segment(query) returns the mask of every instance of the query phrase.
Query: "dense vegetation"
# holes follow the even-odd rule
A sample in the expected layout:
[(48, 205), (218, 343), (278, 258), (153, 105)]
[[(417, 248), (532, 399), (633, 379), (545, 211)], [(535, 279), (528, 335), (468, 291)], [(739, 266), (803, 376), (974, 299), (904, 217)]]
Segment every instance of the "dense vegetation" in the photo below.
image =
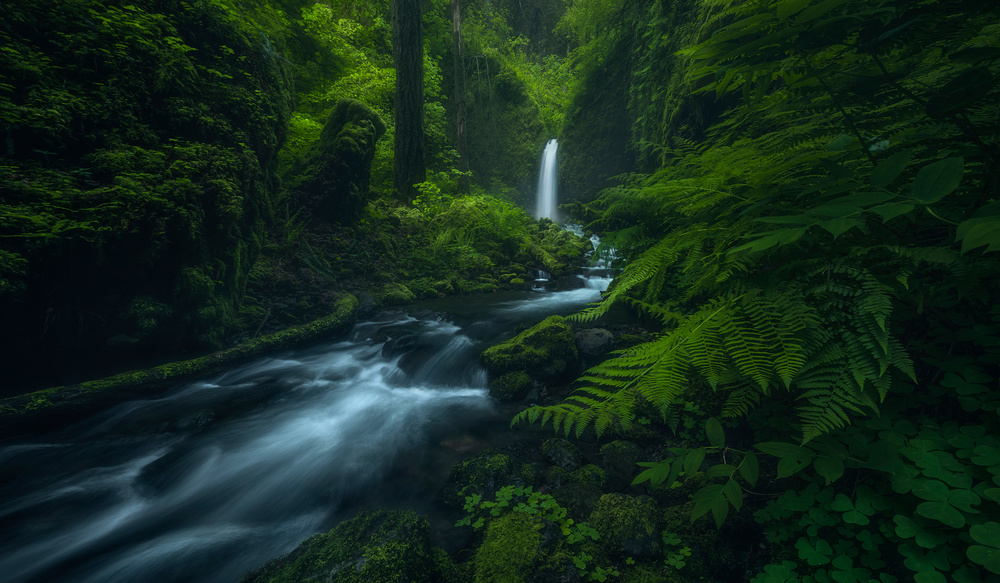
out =
[[(531, 267), (565, 274), (584, 252), (583, 241), (527, 214), (539, 153), (548, 137), (560, 137), (566, 212), (602, 235), (624, 268), (603, 301), (572, 318), (579, 328), (621, 305), (653, 324), (575, 380), (566, 399), (523, 409), (514, 422), (550, 424), (565, 437), (544, 443), (545, 477), (507, 452), (486, 451), (455, 468), (447, 502), (464, 510), (474, 552), (458, 560), (430, 546), (426, 522), (409, 514), (376, 513), (347, 522), (246, 579), (277, 580), (321, 572), (303, 554), (364, 566), (383, 580), (502, 581), (609, 580), (636, 581), (981, 582), (1000, 575), (1000, 143), (1000, 9), (975, 0), (563, 0), (461, 2), (463, 54), (456, 58), (452, 1), (423, 1), (426, 179), (411, 199), (393, 186), (393, 64), (389, 2), (90, 2), (40, 3), (8, 2), (0, 21), (0, 109), (6, 134), (0, 183), (0, 315), (9, 323), (0, 350), (25, 364), (10, 374), (20, 384), (46, 363), (99, 356), (116, 365), (181, 349), (202, 350), (328, 314), (347, 291), (371, 308), (440, 295), (519, 288)], [(494, 394), (524, 396), (535, 382), (556, 392), (577, 350), (566, 322), (550, 319), (483, 356), (494, 375)], [(460, 122), (467, 128), (466, 161), (454, 142)], [(403, 555), (434, 566), (415, 570)]]
[[(579, 315), (582, 322), (597, 318), (615, 303), (629, 304), (664, 325), (658, 339), (621, 352), (577, 379), (577, 392), (558, 405), (529, 408), (517, 419), (552, 423), (567, 434), (621, 432), (654, 415), (675, 430), (704, 423), (708, 441), (673, 446), (635, 480), (659, 486), (705, 479), (693, 496), (692, 519), (711, 513), (717, 526), (747, 503), (771, 544), (771, 559), (754, 581), (981, 581), (999, 572), (997, 393), (1000, 335), (996, 252), (1000, 247), (997, 165), (997, 13), (975, 2), (826, 1), (631, 3), (612, 16), (624, 25), (613, 29), (575, 101), (603, 104), (629, 123), (627, 141), (635, 170), (577, 210), (610, 238), (628, 263), (605, 301)], [(611, 62), (629, 85), (628, 95), (609, 95), (600, 89)], [(598, 144), (582, 156), (602, 156), (601, 130), (565, 128)]]

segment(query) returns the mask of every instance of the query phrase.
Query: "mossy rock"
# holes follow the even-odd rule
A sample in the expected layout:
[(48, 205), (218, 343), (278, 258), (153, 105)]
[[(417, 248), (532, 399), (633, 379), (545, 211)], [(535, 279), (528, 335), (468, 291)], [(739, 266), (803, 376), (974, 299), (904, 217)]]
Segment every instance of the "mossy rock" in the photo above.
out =
[(572, 481), (592, 485), (600, 489), (606, 488), (607, 480), (606, 472), (598, 466), (593, 464), (587, 464), (572, 473)]
[(710, 513), (691, 524), (690, 518), (694, 503), (689, 500), (682, 504), (665, 508), (662, 514), (662, 530), (674, 533), (680, 540), (679, 546), (689, 547), (693, 553), (685, 559), (687, 564), (682, 571), (693, 580), (707, 580), (724, 581), (741, 580), (745, 575), (745, 558), (759, 552), (765, 541), (760, 525), (754, 521), (751, 513), (741, 512), (731, 512), (721, 529), (717, 529)]
[(521, 278), (515, 278), (510, 280), (510, 286), (516, 288), (521, 288), (525, 287), (525, 280)]
[(334, 108), (324, 126), (320, 136), (303, 158), (285, 177), (294, 198), (305, 207), (310, 208), (315, 216), (331, 222), (351, 222), (368, 202), (371, 170), (377, 140), (386, 132), (386, 126), (378, 114), (364, 103), (353, 100), (341, 100)]
[(533, 383), (532, 379), (524, 371), (514, 371), (491, 380), (489, 386), (489, 393), (491, 397), (503, 402), (518, 401), (523, 400), (532, 387)]
[(603, 494), (602, 490), (592, 484), (577, 482), (571, 482), (553, 491), (552, 495), (561, 506), (567, 509), (569, 514), (576, 517), (586, 517), (592, 512)]
[(411, 303), (416, 299), (416, 295), (406, 286), (400, 283), (387, 283), (381, 289), (376, 299), (379, 305), (390, 306), (403, 305)]
[(457, 562), (443, 549), (435, 547), (432, 551), (432, 557), (434, 561), (434, 571), (440, 576), (440, 583), (467, 583), (474, 577), (474, 566), (473, 561), (469, 561), (462, 563)]
[(623, 567), (621, 574), (620, 583), (687, 583), (691, 581), (697, 581), (702, 579), (688, 576), (690, 569), (686, 568), (681, 570), (662, 564), (664, 562), (660, 561), (656, 563), (640, 564)]
[(583, 464), (583, 455), (577, 446), (565, 439), (561, 438), (551, 438), (542, 443), (542, 453), (543, 457), (549, 464), (563, 468), (571, 472), (580, 468)]
[(552, 380), (560, 377), (578, 357), (573, 331), (561, 316), (551, 316), (511, 339), (486, 349), (481, 356), (484, 366), (491, 375), (497, 376), (516, 371), (524, 371), (534, 378), (542, 380)]
[(633, 442), (621, 440), (616, 440), (602, 446), (600, 450), (601, 466), (606, 470), (609, 487), (614, 490), (621, 490), (629, 486), (640, 468), (635, 465), (642, 461), (646, 461), (646, 457), (642, 448)]
[(634, 497), (616, 493), (602, 495), (590, 516), (588, 523), (601, 534), (601, 540), (608, 552), (622, 556), (645, 557), (659, 556), (662, 546), (660, 531), (660, 511), (654, 500), (647, 497)]
[(453, 466), (450, 476), (451, 484), (443, 489), (443, 496), (446, 503), (460, 506), (464, 504), (465, 496), (477, 494), (486, 499), (492, 499), (496, 491), (505, 485), (524, 486), (535, 485), (536, 473), (533, 467), (516, 459), (512, 456), (495, 449), (487, 449)]
[(526, 583), (532, 580), (535, 565), (542, 557), (541, 546), (543, 539), (540, 533), (545, 527), (544, 522), (539, 517), (516, 512), (511, 512), (491, 522), (487, 528), (485, 539), (478, 549), (474, 560), (475, 570), (475, 583)]
[(429, 583), (436, 579), (435, 559), (430, 550), (429, 524), (426, 518), (408, 510), (400, 511), (379, 510), (364, 512), (356, 517), (342, 523), (329, 532), (311, 537), (289, 554), (246, 574), (240, 579), (240, 583), (297, 583), (309, 581), (336, 583)]
[(572, 480), (572, 472), (558, 466), (551, 466), (546, 473), (545, 482), (548, 487), (552, 489), (557, 489), (569, 484)]

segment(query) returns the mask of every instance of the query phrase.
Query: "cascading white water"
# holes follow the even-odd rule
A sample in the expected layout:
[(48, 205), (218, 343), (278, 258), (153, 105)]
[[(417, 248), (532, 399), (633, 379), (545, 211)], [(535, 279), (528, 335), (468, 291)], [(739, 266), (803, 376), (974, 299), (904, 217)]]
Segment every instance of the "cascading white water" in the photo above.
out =
[(556, 138), (548, 141), (542, 156), (536, 200), (536, 218), (549, 218), (555, 221), (557, 212), (557, 154), (558, 144)]

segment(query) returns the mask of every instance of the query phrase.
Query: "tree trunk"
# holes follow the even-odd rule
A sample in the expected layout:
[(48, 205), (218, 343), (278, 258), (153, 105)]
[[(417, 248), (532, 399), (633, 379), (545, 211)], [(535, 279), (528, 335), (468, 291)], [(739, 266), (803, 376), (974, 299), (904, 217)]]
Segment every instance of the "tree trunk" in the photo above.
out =
[(398, 196), (406, 200), (412, 200), (417, 193), (413, 185), (426, 180), (423, 116), (423, 46), (422, 21), (419, 0), (392, 0), (393, 59), (396, 70), (395, 111), (395, 138), (394, 147), (395, 155), (394, 182)]
[(465, 121), (465, 114), (466, 84), (462, 32), (460, 0), (451, 0), (453, 33), (453, 59), (454, 99), (456, 110), (456, 147), (459, 157), (459, 170), (465, 174), (459, 179), (459, 188), (461, 192), (468, 193), (470, 189), (468, 172), (469, 166), (466, 148)]

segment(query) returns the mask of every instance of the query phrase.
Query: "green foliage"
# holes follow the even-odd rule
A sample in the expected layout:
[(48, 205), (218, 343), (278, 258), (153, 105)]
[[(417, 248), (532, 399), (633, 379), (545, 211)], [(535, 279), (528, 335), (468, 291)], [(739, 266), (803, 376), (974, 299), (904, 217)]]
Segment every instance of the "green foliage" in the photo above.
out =
[[(575, 316), (583, 322), (603, 316), (613, 304), (628, 305), (664, 327), (655, 340), (620, 352), (580, 377), (577, 391), (560, 404), (528, 409), (514, 421), (552, 422), (557, 431), (622, 431), (634, 423), (639, 406), (656, 405), (669, 426), (684, 431), (679, 421), (703, 386), (726, 399), (698, 404), (699, 410), (749, 424), (730, 437), (712, 420), (700, 446), (668, 449), (667, 460), (645, 463), (635, 482), (671, 487), (696, 475), (708, 482), (693, 494), (692, 519), (710, 513), (720, 527), (731, 511), (752, 503), (771, 543), (772, 561), (753, 581), (985, 581), (997, 575), (995, 449), (998, 365), (998, 196), (995, 100), (999, 98), (996, 11), (962, 3), (832, 0), (764, 0), (757, 2), (705, 2), (678, 27), (667, 28), (660, 3), (634, 3), (620, 14), (625, 29), (612, 28), (594, 54), (628, 64), (626, 113), (632, 126), (631, 148), (643, 173), (626, 174), (597, 198), (574, 209), (615, 246), (626, 264), (603, 302)], [(581, 86), (575, 103), (606, 104), (620, 98), (595, 80)], [(760, 508), (750, 491), (769, 492), (775, 479), (788, 491)], [(658, 37), (693, 41), (669, 57)], [(655, 75), (674, 70), (669, 87)], [(595, 57), (594, 71), (612, 75)], [(566, 121), (585, 124), (583, 112)]]
[[(600, 540), (599, 534), (585, 522), (578, 522), (567, 516), (567, 511), (550, 495), (533, 491), (532, 487), (506, 486), (496, 491), (494, 500), (485, 500), (478, 494), (466, 497), (464, 506), (467, 516), (457, 522), (454, 526), (470, 526), (478, 530), (488, 525), (488, 539), (480, 549), (481, 554), (496, 552), (490, 544), (489, 538), (496, 528), (506, 528), (513, 524), (518, 524), (506, 538), (521, 537), (526, 529), (532, 529), (533, 522), (524, 519), (511, 523), (510, 516), (518, 514), (536, 518), (555, 524), (563, 535), (565, 544), (578, 545), (588, 540)], [(579, 575), (589, 581), (606, 581), (609, 576), (616, 576), (620, 573), (612, 567), (603, 567), (593, 564), (594, 557), (582, 550), (570, 557)], [(540, 541), (536, 533), (533, 543), (513, 543), (509, 540), (504, 541), (503, 547), (519, 551), (507, 559), (508, 564), (512, 561), (522, 568), (512, 570), (509, 565), (502, 567), (503, 572), (523, 574), (523, 570), (531, 566)], [(482, 577), (482, 581), (509, 580), (513, 579), (498, 578), (496, 572), (501, 566), (491, 568), (492, 577)]]
[[(227, 2), (80, 2), (63, 3), (14, 2), (5, 4), (0, 35), (0, 116), (7, 136), (0, 171), (3, 192), (0, 221), (6, 256), (0, 264), (0, 286), (5, 294), (17, 294), (21, 301), (3, 317), (19, 350), (40, 350), (56, 359), (91, 358), (108, 346), (111, 338), (143, 336), (149, 347), (205, 347), (218, 343), (233, 317), (269, 219), (276, 182), (273, 163), (285, 134), (291, 99), (289, 65), (280, 57), (287, 23), (281, 13), (268, 6), (240, 6)], [(159, 333), (141, 334), (128, 312), (133, 299), (141, 295), (167, 305), (172, 315), (158, 317)], [(185, 283), (185, 270), (195, 270), (213, 283), (211, 298)]]

